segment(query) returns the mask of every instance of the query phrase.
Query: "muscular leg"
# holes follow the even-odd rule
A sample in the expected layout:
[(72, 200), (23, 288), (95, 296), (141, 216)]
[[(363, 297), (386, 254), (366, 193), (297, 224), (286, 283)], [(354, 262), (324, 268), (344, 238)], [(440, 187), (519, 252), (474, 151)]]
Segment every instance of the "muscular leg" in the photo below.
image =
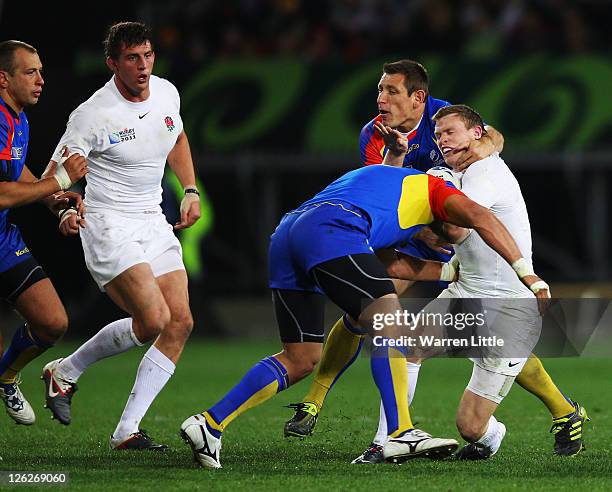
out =
[(176, 364), (182, 353), (185, 344), (191, 333), (193, 326), (193, 320), (189, 305), (188, 284), (187, 274), (185, 270), (177, 270), (161, 276), (157, 278), (157, 282), (167, 304), (170, 310), (170, 321), (159, 335), (153, 345), (157, 348)]
[(10, 345), (0, 360), (0, 382), (5, 384), (14, 382), (17, 373), (22, 369), (32, 360), (40, 355), (51, 346), (66, 332), (68, 325), (68, 319), (64, 308), (50, 280), (46, 278), (33, 284), (16, 299), (15, 308), (26, 319), (26, 325), (20, 328), (15, 334)]
[(476, 394), (466, 389), (460, 402), (457, 413), (456, 422), (457, 428), (462, 437), (469, 442), (476, 442), (485, 435), (489, 426), (489, 421), (499, 404)]
[(32, 275), (40, 276), (42, 271), (39, 267), (35, 267), (30, 273), (30, 280), (34, 282), (15, 298), (15, 309), (25, 318), (26, 323), (16, 331), (9, 346), (0, 359), (0, 398), (4, 401), (7, 413), (19, 424), (30, 425), (35, 422), (35, 415), (31, 406), (22, 394), (16, 383), (17, 374), (31, 361), (45, 351), (66, 332), (68, 321), (66, 313), (56, 292), (48, 278), (42, 278), (35, 282)]
[[(187, 276), (185, 270), (176, 270), (159, 277), (155, 281), (159, 291), (162, 295), (164, 304), (169, 313), (169, 319), (162, 329), (153, 345), (146, 353), (139, 366), (134, 385), (121, 418), (113, 435), (115, 442), (121, 442), (131, 435), (138, 432), (140, 423), (146, 412), (155, 398), (163, 388), (173, 373), (186, 341), (193, 327), (193, 321), (189, 307), (189, 302), (187, 288)], [(146, 329), (148, 316), (152, 306), (148, 304), (143, 307), (143, 315), (137, 317), (135, 308), (134, 313), (135, 321), (141, 319), (145, 321), (134, 322), (143, 339), (148, 338), (152, 332)], [(121, 295), (121, 302), (138, 305), (141, 301), (129, 291), (122, 290)]]
[[(302, 400), (303, 403), (311, 403), (317, 406), (317, 411), (321, 410), (325, 399), (335, 383), (357, 358), (362, 346), (364, 334), (358, 327), (354, 326), (343, 316), (333, 326), (329, 333), (324, 345), (321, 360), (317, 368), (312, 382), (307, 393)], [(402, 293), (415, 283), (407, 280), (391, 279), (398, 293)], [(414, 390), (415, 384), (409, 386)], [(419, 364), (418, 359), (413, 362)], [(385, 424), (385, 437), (386, 435), (386, 422)]]
[[(91, 365), (100, 360), (123, 352), (152, 340), (162, 329), (169, 317), (169, 311), (164, 298), (153, 276), (149, 265), (144, 263), (135, 265), (122, 273), (105, 286), (107, 292), (113, 301), (121, 308), (131, 314), (137, 313), (136, 317), (125, 318), (114, 321), (103, 327), (97, 334), (82, 345), (73, 353), (57, 364), (56, 371), (57, 377), (65, 381), (76, 382), (83, 372)], [(160, 323), (153, 319), (156, 315), (160, 316)], [(131, 291), (137, 292), (132, 300)]]
[(356, 359), (362, 347), (364, 335), (343, 316), (334, 325), (329, 333), (324, 345), (321, 360), (317, 368), (311, 385), (307, 394), (303, 399), (304, 403), (314, 403), (319, 411), (323, 407), (324, 400), (334, 384), (343, 373)]
[(236, 386), (231, 390), (216, 404), (203, 413), (210, 428), (219, 435), (232, 420), (245, 411), (259, 404), (310, 374), (320, 359), (323, 333), (324, 305), (325, 299), (321, 294), (303, 291), (289, 291), (273, 289), (272, 293), (275, 313), (284, 350), (276, 354), (266, 357), (253, 366)]
[(486, 369), (474, 363), (472, 376), (460, 402), (457, 413), (456, 424), (461, 435), (469, 444), (458, 453), (459, 459), (483, 459), (488, 458), (497, 452), (505, 435), (506, 427), (495, 419), (494, 414), (499, 404), (508, 393), (514, 380), (514, 376), (509, 376), (495, 372), (492, 368)]
[(203, 414), (210, 428), (218, 433), (217, 437), (237, 417), (249, 409), (262, 403), (289, 386), (296, 383), (310, 374), (318, 362), (321, 354), (321, 343), (311, 342), (303, 342), (299, 343), (283, 343), (283, 350), (275, 355), (266, 357), (253, 366), (236, 386), (231, 390), (218, 402), (207, 410)]
[(170, 320), (170, 311), (163, 294), (153, 275), (150, 265), (146, 263), (142, 263), (133, 266), (119, 275), (105, 286), (108, 295), (117, 305), (129, 313), (133, 320), (132, 328), (137, 339), (142, 343), (152, 340), (160, 334)]

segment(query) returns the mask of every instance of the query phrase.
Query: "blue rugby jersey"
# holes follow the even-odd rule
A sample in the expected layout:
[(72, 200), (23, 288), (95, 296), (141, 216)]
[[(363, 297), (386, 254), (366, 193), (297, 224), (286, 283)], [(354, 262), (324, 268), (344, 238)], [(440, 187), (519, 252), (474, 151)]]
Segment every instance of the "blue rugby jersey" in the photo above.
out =
[[(29, 126), (27, 118), (23, 111), (17, 115), (0, 96), (0, 181), (18, 181), (24, 167), (27, 152), (29, 136)], [(9, 223), (7, 217), (10, 209), (0, 210), (0, 273), (7, 270), (27, 257), (29, 252), (22, 239), (16, 226)]]

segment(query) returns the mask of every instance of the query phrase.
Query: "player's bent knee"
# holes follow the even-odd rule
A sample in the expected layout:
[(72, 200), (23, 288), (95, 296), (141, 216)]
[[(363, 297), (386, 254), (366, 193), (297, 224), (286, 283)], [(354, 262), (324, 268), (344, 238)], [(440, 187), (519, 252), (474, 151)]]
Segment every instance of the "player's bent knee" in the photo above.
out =
[(169, 325), (165, 330), (172, 329), (172, 336), (179, 338), (183, 340), (187, 340), (192, 332), (194, 324), (193, 318), (190, 313), (191, 312), (187, 311), (179, 316), (173, 316)]
[(54, 342), (60, 339), (65, 334), (68, 329), (68, 318), (66, 312), (59, 312), (48, 317), (40, 327), (35, 327), (36, 331), (39, 331), (41, 336), (49, 341)]
[(303, 361), (296, 364), (292, 364), (290, 378), (293, 383), (305, 378), (310, 375), (316, 366), (316, 363), (306, 362), (308, 361)]
[(137, 337), (142, 341), (148, 341), (160, 334), (169, 324), (171, 320), (171, 316), (170, 311), (165, 304), (158, 308), (147, 313), (144, 319), (140, 320), (138, 324), (140, 333), (136, 333)]
[(470, 418), (466, 416), (458, 416), (456, 422), (457, 428), (463, 439), (469, 442), (476, 442), (483, 436), (486, 431), (487, 422), (482, 422), (478, 421), (476, 417)]
[(288, 363), (288, 367), (287, 367), (292, 383), (296, 382), (306, 377), (311, 374), (321, 358), (321, 349), (315, 350), (303, 346), (304, 350), (293, 350), (289, 351), (285, 350), (284, 354)]
[(194, 321), (192, 316), (190, 312), (188, 310), (182, 314), (178, 319), (177, 321), (182, 330), (186, 332), (188, 336), (190, 334), (192, 330), (194, 325)]

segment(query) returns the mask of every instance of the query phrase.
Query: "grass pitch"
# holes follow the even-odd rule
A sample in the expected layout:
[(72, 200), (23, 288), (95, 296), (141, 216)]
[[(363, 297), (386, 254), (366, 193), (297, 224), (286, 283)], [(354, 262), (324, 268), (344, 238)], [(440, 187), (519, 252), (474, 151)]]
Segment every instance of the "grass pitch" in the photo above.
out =
[[(24, 371), (22, 389), (37, 413), (37, 423), (31, 427), (15, 426), (7, 415), (0, 415), (0, 470), (70, 472), (69, 488), (77, 490), (141, 490), (147, 488), (161, 490), (311, 490), (526, 490), (612, 490), (612, 396), (611, 389), (612, 359), (548, 359), (543, 362), (562, 390), (585, 405), (592, 421), (586, 428), (587, 450), (574, 458), (553, 457), (549, 415), (541, 403), (516, 385), (495, 414), (509, 429), (500, 452), (488, 462), (437, 462), (419, 458), (401, 465), (356, 466), (349, 463), (369, 444), (377, 427), (379, 398), (370, 375), (368, 359), (361, 356), (336, 386), (327, 401), (314, 435), (304, 441), (282, 438), (283, 424), (293, 413), (282, 406), (300, 400), (307, 388), (306, 380), (238, 418), (225, 433), (221, 470), (206, 470), (196, 467), (189, 448), (178, 437), (178, 428), (184, 419), (214, 403), (259, 359), (278, 350), (278, 344), (229, 341), (222, 342), (193, 339), (188, 346), (174, 376), (151, 408), (142, 424), (157, 441), (169, 444), (172, 449), (165, 453), (139, 452), (111, 452), (107, 442), (123, 409), (144, 350), (136, 350), (95, 364), (81, 379), (73, 403), (73, 423), (67, 428), (50, 419), (50, 413), (42, 407), (44, 401), (43, 384), (38, 378), (42, 367), (48, 360), (68, 354), (73, 347), (65, 343), (43, 355)], [(412, 410), (417, 426), (435, 435), (459, 438), (453, 422), (458, 401), (471, 373), (471, 362), (464, 360), (432, 360), (423, 365)]]

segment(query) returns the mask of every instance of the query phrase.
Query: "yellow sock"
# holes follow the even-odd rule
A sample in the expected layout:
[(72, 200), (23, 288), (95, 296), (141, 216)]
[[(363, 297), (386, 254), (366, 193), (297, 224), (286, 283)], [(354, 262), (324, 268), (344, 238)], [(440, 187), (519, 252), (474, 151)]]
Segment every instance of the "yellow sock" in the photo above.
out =
[(543, 366), (539, 358), (532, 354), (519, 375), (517, 376), (516, 381), (519, 385), (540, 399), (546, 406), (550, 412), (553, 419), (567, 415), (575, 411), (574, 407), (557, 387)]
[(353, 362), (360, 350), (363, 336), (353, 332), (346, 326), (343, 316), (335, 323), (330, 332), (324, 346), (321, 360), (315, 372), (314, 379), (307, 394), (302, 401), (314, 403), (317, 407), (320, 410), (329, 391), (341, 373)]
[[(393, 438), (397, 437), (407, 430), (414, 428), (410, 415), (408, 403), (406, 396), (408, 393), (408, 372), (406, 366), (406, 358), (401, 356), (402, 354), (394, 349), (389, 349), (389, 368), (393, 385), (393, 389), (395, 396), (395, 407), (397, 410), (397, 430), (388, 436)], [(388, 429), (392, 428), (389, 424), (388, 418)]]

